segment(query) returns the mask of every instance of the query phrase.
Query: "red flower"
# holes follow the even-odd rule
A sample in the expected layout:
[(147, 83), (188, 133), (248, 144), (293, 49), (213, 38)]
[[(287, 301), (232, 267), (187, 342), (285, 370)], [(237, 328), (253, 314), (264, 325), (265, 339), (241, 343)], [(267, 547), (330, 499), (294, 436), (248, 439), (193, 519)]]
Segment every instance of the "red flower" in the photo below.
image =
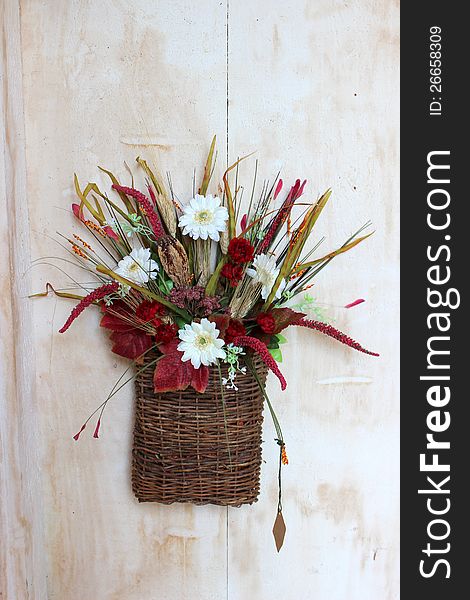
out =
[(167, 343), (171, 341), (176, 335), (178, 331), (178, 326), (175, 324), (166, 324), (160, 323), (156, 328), (155, 338), (157, 343)]
[(276, 329), (276, 323), (274, 318), (272, 314), (268, 313), (259, 313), (256, 318), (258, 324), (263, 332), (269, 334), (274, 334)]
[(236, 265), (232, 263), (226, 263), (221, 270), (221, 275), (227, 279), (232, 287), (235, 287), (240, 281), (243, 275), (243, 269), (240, 265)]
[(146, 323), (153, 321), (157, 316), (162, 316), (167, 313), (165, 307), (156, 301), (151, 301), (145, 300), (136, 308), (136, 316), (141, 320)]
[(233, 343), (235, 339), (240, 336), (246, 336), (246, 331), (245, 327), (241, 321), (234, 319), (230, 319), (229, 324), (223, 336), (223, 338), (226, 344)]
[(250, 242), (244, 238), (234, 237), (230, 242), (228, 248), (228, 253), (233, 262), (236, 264), (246, 263), (252, 260), (254, 255), (254, 249)]

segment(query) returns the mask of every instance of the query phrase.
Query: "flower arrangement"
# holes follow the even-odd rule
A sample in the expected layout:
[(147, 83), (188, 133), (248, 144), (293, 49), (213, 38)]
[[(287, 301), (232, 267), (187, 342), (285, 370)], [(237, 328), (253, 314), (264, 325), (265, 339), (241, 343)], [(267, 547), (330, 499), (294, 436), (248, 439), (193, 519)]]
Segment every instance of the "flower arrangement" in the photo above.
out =
[[(193, 388), (198, 394), (205, 394), (211, 369), (219, 369), (221, 388), (232, 392), (237, 391), (237, 378), (254, 369), (253, 357), (257, 357), (277, 376), (283, 391), (287, 384), (278, 364), (284, 331), (291, 326), (306, 327), (367, 354), (376, 355), (327, 323), (307, 318), (306, 314), (293, 308), (293, 299), (310, 288), (316, 275), (337, 256), (348, 251), (368, 237), (361, 228), (339, 248), (320, 257), (313, 257), (318, 245), (307, 250), (307, 242), (331, 194), (330, 189), (313, 202), (304, 200), (305, 181), (297, 180), (282, 198), (284, 181), (265, 182), (257, 195), (255, 183), (247, 209), (243, 210), (238, 182), (232, 190), (228, 175), (235, 170), (237, 181), (239, 160), (226, 170), (216, 196), (209, 192), (214, 165), (215, 140), (214, 136), (199, 187), (185, 204), (176, 199), (170, 182), (169, 189), (143, 159), (137, 157), (137, 163), (145, 171), (147, 188), (145, 193), (120, 184), (112, 173), (102, 169), (111, 179), (112, 195), (105, 194), (95, 183), (89, 183), (82, 189), (75, 175), (75, 188), (79, 202), (72, 204), (73, 213), (88, 234), (87, 241), (77, 234), (66, 236), (69, 251), (80, 266), (90, 272), (97, 283), (91, 286), (83, 286), (83, 295), (57, 291), (59, 295), (80, 300), (59, 332), (65, 333), (83, 311), (93, 305), (101, 311), (100, 326), (109, 331), (113, 352), (134, 362), (137, 368), (152, 368), (154, 393), (161, 394)], [(280, 465), (288, 462), (284, 440), (271, 403), (265, 396), (274, 419), (280, 451)], [(108, 399), (100, 407), (93, 437), (98, 437), (102, 414)], [(150, 362), (143, 360), (149, 352), (157, 358)], [(88, 421), (74, 437), (79, 438)], [(226, 365), (225, 377), (219, 366)]]

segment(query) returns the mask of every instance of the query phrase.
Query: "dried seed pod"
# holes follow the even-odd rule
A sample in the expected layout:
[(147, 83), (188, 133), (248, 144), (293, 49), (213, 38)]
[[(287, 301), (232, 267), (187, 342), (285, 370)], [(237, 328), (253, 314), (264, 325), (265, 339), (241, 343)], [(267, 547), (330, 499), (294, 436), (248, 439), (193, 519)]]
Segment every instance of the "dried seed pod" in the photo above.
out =
[(165, 271), (176, 286), (188, 286), (191, 282), (192, 276), (190, 272), (188, 257), (184, 248), (180, 242), (171, 236), (164, 236), (158, 240), (158, 255)]
[(173, 203), (169, 197), (163, 194), (159, 193), (156, 198), (158, 210), (165, 225), (170, 234), (173, 236), (176, 234), (177, 226), (177, 219)]

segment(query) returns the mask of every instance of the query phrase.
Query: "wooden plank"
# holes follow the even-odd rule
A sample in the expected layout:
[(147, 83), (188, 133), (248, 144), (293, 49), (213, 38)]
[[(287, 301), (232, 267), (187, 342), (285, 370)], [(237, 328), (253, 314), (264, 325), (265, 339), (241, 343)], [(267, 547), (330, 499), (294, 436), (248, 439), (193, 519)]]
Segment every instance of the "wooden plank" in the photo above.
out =
[[(261, 173), (270, 176), (282, 165), (286, 179), (306, 175), (313, 198), (331, 184), (335, 199), (318, 228), (332, 246), (371, 216), (378, 231), (372, 240), (323, 272), (313, 293), (321, 300), (338, 306), (362, 295), (368, 303), (352, 310), (330, 309), (338, 325), (385, 355), (379, 361), (351, 353), (309, 332), (291, 332), (283, 369), (289, 381), (288, 393), (280, 395), (273, 380), (268, 384), (286, 435), (291, 463), (285, 471), (285, 514), (288, 530), (281, 556), (276, 556), (270, 531), (275, 514), (277, 456), (272, 427), (266, 418), (262, 497), (256, 506), (230, 510), (229, 547), (224, 508), (138, 506), (129, 490), (129, 455), (132, 418), (132, 389), (122, 392), (108, 410), (99, 442), (87, 430), (78, 445), (70, 439), (87, 415), (102, 399), (126, 365), (110, 355), (107, 340), (96, 336), (97, 318), (82, 319), (64, 338), (55, 333), (71, 307), (54, 299), (34, 301), (34, 327), (18, 326), (23, 340), (31, 333), (37, 356), (22, 365), (35, 365), (38, 380), (30, 395), (24, 393), (33, 378), (32, 370), (14, 376), (14, 361), (6, 362), (7, 419), (14, 415), (12, 427), (3, 425), (2, 440), (31, 435), (29, 442), (2, 447), (2, 477), (11, 482), (0, 520), (17, 552), (2, 559), (10, 597), (24, 598), (26, 572), (31, 598), (45, 598), (43, 557), (47, 558), (48, 598), (61, 600), (88, 597), (131, 600), (197, 598), (307, 597), (329, 598), (398, 597), (398, 410), (397, 405), (398, 345), (397, 162), (397, 7), (386, 1), (349, 4), (339, 2), (290, 0), (275, 9), (264, 0), (247, 3), (139, 1), (130, 5), (118, 1), (51, 3), (25, 0), (21, 9), (28, 177), (25, 184), (23, 157), (16, 164), (15, 195), (6, 195), (14, 176), (10, 166), (2, 192), (16, 223), (25, 223), (23, 197), (28, 197), (33, 236), (32, 258), (62, 253), (47, 236), (74, 228), (70, 214), (62, 210), (72, 199), (71, 173), (76, 170), (82, 178), (105, 182), (93, 166), (99, 162), (126, 177), (123, 161), (132, 162), (136, 155), (158, 155), (164, 173), (170, 167), (175, 188), (183, 201), (191, 194), (191, 166), (201, 167), (212, 132), (218, 134), (221, 159), (226, 140), (226, 18), (229, 11), (229, 126), (231, 159), (257, 148)], [(12, 274), (23, 274), (29, 253), (19, 233), (29, 231), (25, 225), (1, 230), (12, 245)], [(22, 496), (19, 471), (39, 473), (35, 457), (40, 456), (43, 495), (30, 496), (39, 483), (26, 484), (29, 495)], [(14, 319), (29, 324), (28, 303), (3, 307), (10, 333)], [(59, 272), (43, 265), (33, 271), (35, 291), (48, 280), (67, 283)], [(15, 131), (14, 148), (21, 148), (21, 105), (14, 91)], [(29, 412), (17, 426), (15, 393)], [(21, 497), (28, 520), (23, 522), (11, 510)], [(12, 2), (15, 27), (6, 29), (8, 36), (18, 36), (18, 6)], [(9, 68), (21, 82), (17, 53)], [(45, 546), (41, 537), (41, 499), (44, 503)], [(30, 539), (23, 535), (29, 522), (35, 528)], [(25, 280), (14, 276), (11, 285), (26, 285)], [(240, 175), (252, 178), (247, 164)]]
[[(275, 8), (265, 0), (246, 3), (229, 2), (229, 144), (231, 159), (257, 149), (261, 176), (272, 178), (280, 166), (287, 184), (305, 176), (309, 180), (305, 196), (313, 200), (328, 187), (333, 187), (333, 199), (318, 224), (318, 235), (327, 235), (324, 250), (335, 247), (370, 217), (374, 221), (375, 236), (349, 254), (335, 260), (318, 278), (312, 293), (319, 301), (341, 306), (361, 296), (368, 302), (354, 309), (329, 308), (337, 326), (383, 354), (379, 360), (363, 356), (307, 331), (289, 331), (283, 367), (289, 389), (281, 394), (274, 377), (269, 382), (269, 392), (281, 421), (291, 463), (284, 470), (284, 514), (287, 525), (286, 545), (277, 556), (271, 532), (276, 510), (277, 447), (273, 441), (274, 431), (266, 414), (262, 495), (256, 506), (230, 510), (229, 543), (229, 598), (314, 598), (335, 600), (367, 598), (398, 599), (398, 333), (398, 80), (398, 8), (391, 1), (343, 3), (330, 1), (287, 0)], [(240, 181), (251, 180), (250, 164), (243, 165)]]
[(0, 270), (2, 285), (0, 308), (0, 573), (0, 598), (20, 600), (27, 599), (43, 600), (46, 596), (46, 576), (42, 524), (42, 501), (39, 460), (38, 397), (35, 392), (34, 350), (32, 344), (32, 324), (30, 303), (27, 297), (29, 290), (28, 268), (30, 263), (26, 173), (22, 81), (21, 38), (18, 1), (7, 0), (0, 5), (2, 41), (0, 63), (2, 88), (0, 112), (2, 119), (0, 143), (0, 158), (2, 169), (0, 180), (0, 237), (3, 250)]
[[(44, 3), (30, 0), (22, 5), (22, 14), (28, 174), (28, 190), (33, 236), (32, 258), (65, 254), (51, 239), (55, 231), (70, 232), (81, 230), (67, 211), (73, 198), (72, 177), (74, 170), (83, 182), (90, 180), (109, 186), (96, 167), (98, 163), (116, 172), (125, 181), (131, 181), (122, 162), (132, 164), (137, 155), (159, 159), (163, 174), (170, 168), (175, 190), (183, 202), (191, 196), (193, 165), (201, 173), (213, 133), (217, 133), (222, 150), (225, 146), (226, 8), (217, 2), (126, 1)], [(226, 592), (226, 509), (214, 507), (139, 505), (131, 494), (129, 467), (133, 404), (133, 394), (130, 385), (115, 398), (105, 414), (99, 441), (93, 439), (88, 427), (77, 444), (71, 438), (86, 417), (103, 400), (128, 363), (112, 355), (105, 334), (98, 331), (98, 315), (81, 319), (62, 337), (57, 332), (72, 305), (52, 298), (34, 301), (34, 344), (37, 351), (37, 394), (41, 401), (41, 427), (44, 459), (43, 475), (49, 598), (55, 600), (93, 598), (112, 600), (178, 600), (182, 598), (221, 599)], [(34, 269), (34, 290), (41, 291), (46, 281), (70, 285), (60, 272), (43, 265)]]

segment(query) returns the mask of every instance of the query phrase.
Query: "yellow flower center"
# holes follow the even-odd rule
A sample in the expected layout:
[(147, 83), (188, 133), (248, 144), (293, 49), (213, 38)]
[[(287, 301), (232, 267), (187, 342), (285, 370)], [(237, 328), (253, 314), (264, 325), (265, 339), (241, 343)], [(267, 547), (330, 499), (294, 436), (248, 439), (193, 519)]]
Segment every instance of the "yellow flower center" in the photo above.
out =
[(210, 344), (211, 341), (209, 336), (202, 334), (197, 337), (195, 344), (197, 348), (202, 350), (202, 349), (206, 348), (208, 344)]
[(132, 274), (133, 273), (137, 272), (140, 268), (140, 265), (138, 263), (134, 262), (130, 265), (129, 270)]
[(213, 216), (211, 211), (209, 210), (200, 210), (202, 211), (198, 211), (195, 215), (195, 221), (200, 224), (209, 224), (212, 220)]

